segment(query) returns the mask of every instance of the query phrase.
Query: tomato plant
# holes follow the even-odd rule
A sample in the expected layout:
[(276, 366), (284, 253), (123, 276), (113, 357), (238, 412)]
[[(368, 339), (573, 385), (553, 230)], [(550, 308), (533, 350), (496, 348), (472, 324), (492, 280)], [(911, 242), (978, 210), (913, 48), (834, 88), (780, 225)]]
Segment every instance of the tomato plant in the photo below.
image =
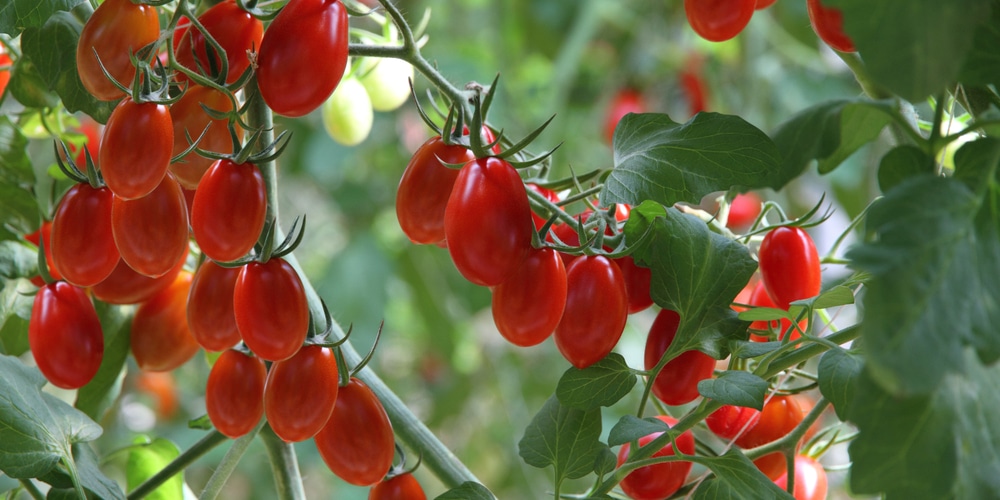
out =
[(330, 419), (314, 439), (317, 448), (326, 465), (340, 478), (354, 485), (365, 486), (376, 484), (386, 475), (392, 465), (394, 450), (394, 440), (392, 427), (384, 408), (370, 388), (357, 378), (352, 378), (346, 386), (341, 387)]
[(802, 228), (785, 226), (772, 229), (765, 237), (761, 244), (758, 254), (763, 284), (769, 296), (778, 308), (788, 310), (790, 302), (813, 297), (819, 294), (822, 280), (819, 256), (811, 237)]
[(107, 186), (117, 197), (128, 200), (145, 197), (160, 185), (169, 166), (174, 141), (172, 120), (167, 106), (150, 102), (138, 103), (127, 97), (119, 103), (109, 119), (105, 128), (99, 153), (99, 163)]
[[(653, 382), (652, 393), (667, 405), (678, 405), (688, 403), (699, 396), (697, 386), (698, 382), (711, 377), (715, 366), (715, 360), (709, 356), (696, 350), (690, 350), (684, 352), (665, 364)], [(650, 370), (658, 364), (675, 338), (681, 317), (674, 311), (663, 309), (658, 314), (651, 327), (647, 338), (644, 355), (645, 369)]]
[[(773, 396), (765, 404), (756, 423), (735, 439), (737, 445), (744, 448), (750, 448), (766, 444), (781, 438), (790, 433), (803, 420), (805, 413), (798, 399), (794, 396)], [(758, 458), (754, 462), (763, 473), (772, 479), (779, 477), (785, 470), (785, 456), (778, 451)]]
[(567, 282), (566, 271), (558, 252), (550, 248), (536, 249), (532, 248), (525, 260), (514, 274), (493, 289), (492, 306), (493, 318), (500, 333), (513, 344), (524, 347), (539, 344), (549, 337), (559, 323), (566, 303), (567, 291)]
[[(790, 330), (790, 340), (798, 339), (801, 335), (800, 331), (805, 331), (806, 324), (806, 320), (800, 321), (797, 328), (792, 328), (792, 322), (787, 319), (783, 318), (779, 320), (768, 321), (762, 320), (753, 321), (750, 326), (750, 330), (761, 332), (772, 331), (776, 333), (778, 340), (783, 340)], [(771, 308), (777, 307), (768, 294), (763, 281), (758, 281), (754, 287), (748, 299), (747, 304), (753, 306)], [(750, 339), (753, 341), (764, 342), (769, 340), (769, 336), (751, 333)]]
[(195, 193), (191, 213), (191, 227), (195, 239), (207, 257), (220, 262), (234, 261), (245, 255), (254, 247), (264, 226), (267, 202), (263, 176), (255, 164), (247, 162), (239, 165), (226, 158), (215, 162), (202, 179)]
[(722, 42), (735, 37), (747, 26), (754, 12), (756, 5), (756, 0), (685, 0), (684, 7), (688, 22), (694, 31), (704, 39), (715, 42)]
[[(795, 456), (794, 489), (793, 495), (796, 500), (826, 500), (828, 491), (828, 483), (827, 474), (822, 465), (814, 459), (803, 455)], [(787, 472), (775, 480), (776, 485), (787, 490)]]
[(220, 351), (230, 348), (242, 340), (236, 323), (234, 307), (234, 298), (236, 282), (240, 273), (240, 269), (223, 267), (207, 259), (198, 269), (193, 278), (187, 305), (187, 320), (190, 331), (198, 343), (208, 351)]
[(842, 27), (843, 21), (843, 15), (837, 8), (824, 6), (820, 0), (807, 0), (809, 20), (814, 30), (822, 41), (834, 49), (843, 52), (854, 52), (855, 48), (854, 44), (850, 37), (845, 34)]
[(88, 20), (79, 36), (76, 51), (76, 66), (83, 85), (88, 92), (98, 99), (109, 101), (123, 97), (124, 93), (112, 84), (102, 71), (102, 65), (113, 78), (123, 85), (130, 85), (135, 75), (135, 68), (130, 61), (130, 54), (137, 54), (140, 49), (155, 42), (159, 35), (159, 16), (157, 10), (152, 6), (134, 3), (129, 0), (108, 0), (101, 4)]
[(567, 268), (567, 294), (565, 310), (555, 330), (556, 345), (564, 357), (577, 368), (585, 368), (607, 356), (618, 342), (621, 336), (627, 319), (628, 309), (627, 293), (622, 275), (616, 264), (605, 256), (586, 256), (574, 260)]
[(755, 426), (760, 417), (761, 411), (752, 408), (729, 405), (724, 405), (709, 415), (705, 420), (710, 430), (721, 439), (730, 440), (739, 436), (747, 430)]
[(51, 247), (52, 261), (66, 280), (80, 287), (87, 287), (95, 285), (106, 279), (119, 263), (120, 255), (114, 240), (112, 226), (112, 210), (113, 194), (106, 188), (95, 188), (83, 182), (72, 187), (63, 197), (53, 217)]
[(269, 424), (276, 434), (287, 442), (298, 442), (311, 438), (321, 431), (330, 419), (338, 399), (339, 386), (338, 371), (333, 351), (328, 348), (315, 345), (309, 345), (302, 348), (290, 358), (275, 362), (269, 370), (264, 391), (264, 410)]
[(244, 342), (257, 355), (268, 361), (280, 361), (292, 357), (302, 346), (309, 328), (309, 313), (302, 281), (289, 263), (280, 257), (263, 263), (252, 262), (242, 267), (234, 288), (234, 310), (237, 327)]
[(376, 484), (372, 487), (368, 496), (369, 500), (425, 500), (426, 496), (423, 489), (414, 476), (410, 473), (403, 473), (391, 477)]
[(208, 416), (217, 430), (230, 438), (236, 438), (248, 433), (254, 428), (264, 415), (264, 396), (267, 370), (261, 358), (236, 350), (227, 350), (217, 359), (210, 372), (205, 389), (205, 402)]
[(743, 230), (750, 227), (760, 214), (762, 201), (759, 196), (751, 192), (739, 194), (734, 198), (729, 208), (729, 214), (727, 222), (727, 227), (736, 230)]
[[(644, 466), (630, 472), (621, 482), (621, 487), (628, 496), (635, 500), (660, 499), (668, 497), (680, 489), (692, 467), (692, 463), (687, 461), (677, 461), (673, 462)], [(672, 456), (678, 452), (689, 455), (694, 453), (695, 447), (693, 434), (689, 431), (685, 431), (675, 438), (676, 450), (674, 444), (668, 443), (655, 453), (652, 457)], [(616, 459), (620, 467), (629, 457), (631, 445), (627, 443), (620, 448)], [(663, 433), (653, 433), (638, 439), (638, 444), (641, 448)], [(655, 418), (672, 427), (677, 424), (677, 420), (668, 416), (660, 415)]]
[(465, 164), (474, 160), (474, 156), (470, 150), (462, 146), (445, 144), (440, 135), (430, 139), (417, 149), (404, 170), (397, 191), (395, 208), (399, 225), (408, 238), (414, 243), (423, 244), (439, 243), (445, 240), (444, 222), (445, 210), (459, 171), (441, 164)]
[[(53, 279), (58, 280), (63, 279), (60, 273), (53, 257), (52, 242), (51, 236), (53, 223), (49, 221), (44, 221), (40, 227), (35, 231), (26, 235), (24, 239), (39, 247), (44, 241), (46, 264)], [(32, 278), (32, 283), (41, 288), (45, 283), (38, 275)]]
[[(193, 85), (186, 90), (179, 100), (171, 105), (169, 111), (173, 129), (173, 147), (171, 155), (176, 156), (190, 147), (190, 142), (201, 138), (197, 148), (218, 153), (230, 153), (232, 149), (232, 141), (226, 119), (214, 119), (201, 107), (203, 106), (220, 113), (233, 112), (232, 104), (226, 95), (212, 88)], [(211, 167), (215, 160), (201, 156), (195, 152), (191, 152), (182, 157), (180, 161), (170, 164), (169, 168), (184, 189), (195, 189), (206, 171)], [(238, 136), (242, 136), (242, 130), (237, 124), (234, 128)]]
[(48, 381), (59, 388), (72, 389), (84, 386), (95, 376), (101, 364), (104, 348), (102, 329), (93, 305), (82, 289), (61, 281), (44, 285), (35, 296), (32, 308), (28, 338), (32, 355), (39, 369)]
[[(225, 79), (225, 83), (234, 83), (250, 65), (248, 51), (260, 49), (263, 36), (263, 24), (249, 13), (243, 10), (232, 0), (225, 0), (206, 10), (198, 19), (205, 29), (225, 51), (228, 70)], [(179, 29), (174, 38), (174, 53), (179, 64), (190, 70), (207, 74), (212, 68), (217, 72), (222, 70), (220, 54), (206, 46), (206, 36), (197, 29), (189, 27)], [(178, 73), (178, 79), (182, 81), (187, 79), (183, 73)]]
[(148, 371), (170, 371), (183, 364), (193, 357), (200, 347), (194, 338), (188, 326), (186, 315), (186, 305), (192, 281), (192, 274), (183, 270), (169, 286), (138, 306), (132, 321), (130, 339), (132, 352), (140, 369)]

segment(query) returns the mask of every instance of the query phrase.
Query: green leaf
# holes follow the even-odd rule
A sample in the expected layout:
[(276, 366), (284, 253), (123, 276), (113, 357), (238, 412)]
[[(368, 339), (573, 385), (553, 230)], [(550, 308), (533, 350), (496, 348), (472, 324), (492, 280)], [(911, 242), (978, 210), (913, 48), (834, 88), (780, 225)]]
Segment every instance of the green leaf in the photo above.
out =
[(777, 171), (780, 155), (768, 136), (739, 117), (714, 113), (700, 113), (684, 124), (675, 123), (666, 114), (627, 114), (619, 123), (614, 136), (614, 167), (601, 192), (601, 204), (624, 203), (636, 205), (645, 200), (652, 200), (668, 206), (680, 201), (696, 202), (709, 193), (728, 190), (735, 186), (753, 188), (769, 186), (778, 188)]
[[(106, 476), (99, 468), (99, 458), (90, 446), (84, 443), (77, 443), (72, 446), (72, 450), (81, 485), (93, 498), (106, 499), (125, 500), (125, 495), (118, 483)], [(47, 500), (59, 499), (74, 500), (78, 498), (76, 491), (72, 487), (72, 482), (68, 475), (60, 469), (54, 469), (51, 473), (42, 478), (46, 482), (53, 485), (53, 489), (47, 494)]]
[(484, 486), (478, 483), (467, 481), (457, 487), (453, 488), (438, 496), (435, 500), (495, 500), (496, 497)]
[(3, 286), (0, 290), (0, 353), (15, 356), (19, 356), (28, 351), (29, 347), (27, 338), (28, 326), (33, 304), (33, 297), (24, 295), (19, 289), (19, 280), (0, 280)]
[(918, 102), (950, 85), (956, 80), (980, 24), (990, 19), (991, 0), (883, 0), (876, 2), (869, 0), (824, 0), (824, 5), (841, 9), (843, 16), (843, 29), (851, 38), (865, 63), (868, 74), (881, 86), (911, 102)]
[(755, 307), (745, 311), (741, 311), (738, 315), (739, 319), (746, 321), (756, 321), (760, 320), (767, 321), (783, 319), (784, 318), (791, 319), (791, 314), (787, 311), (778, 308), (762, 307)]
[(739, 340), (733, 340), (729, 344), (732, 354), (738, 358), (745, 359), (749, 359), (754, 358), (768, 354), (776, 350), (782, 346), (782, 342), (778, 341), (764, 342), (758, 342)]
[(958, 477), (956, 482), (958, 498), (978, 499), (994, 496), (1000, 489), (1000, 476), (996, 473), (1000, 468), (1000, 457), (996, 454), (1000, 447), (1000, 422), (996, 417), (1000, 409), (1000, 365), (986, 367), (970, 354), (967, 366), (968, 378), (951, 377), (945, 391), (946, 396), (950, 397), (957, 439), (955, 443), (959, 453)]
[(131, 315), (125, 314), (120, 307), (110, 306), (98, 303), (98, 312), (104, 334), (104, 353), (100, 367), (94, 378), (78, 391), (75, 406), (92, 418), (98, 421), (102, 420), (104, 414), (112, 405), (120, 393), (125, 373), (123, 369), (130, 350), (130, 331)]
[(563, 406), (556, 397), (552, 395), (526, 429), (524, 436), (519, 442), (519, 454), (527, 464), (537, 468), (544, 468), (552, 464), (555, 470), (555, 481), (560, 482), (565, 478), (573, 479), (582, 477), (592, 472), (597, 457), (601, 450), (599, 439), (601, 431), (601, 417), (599, 409), (584, 411)]
[[(136, 438), (133, 442), (142, 446), (132, 447), (129, 452), (126, 468), (126, 478), (127, 488), (130, 492), (162, 469), (180, 454), (179, 448), (170, 441), (162, 438), (157, 438), (151, 441), (141, 436)], [(183, 498), (183, 473), (174, 476), (165, 482), (145, 498), (153, 500), (179, 500)]]
[(556, 390), (556, 394), (561, 404), (586, 411), (603, 406), (611, 406), (629, 393), (637, 381), (636, 375), (630, 369), (622, 356), (616, 353), (612, 353), (600, 361), (582, 370), (572, 367), (567, 370), (559, 381)]
[(741, 500), (747, 498), (749, 493), (753, 491), (753, 498), (761, 500), (770, 499), (789, 499), (793, 497), (777, 486), (768, 478), (737, 448), (731, 448), (723, 455), (716, 457), (698, 457), (698, 462), (710, 468), (714, 475), (697, 486), (693, 498), (697, 500), (707, 500), (728, 499)]
[(768, 389), (768, 382), (760, 377), (745, 371), (735, 370), (728, 370), (721, 373), (718, 377), (699, 381), (697, 386), (699, 393), (705, 397), (730, 405), (754, 408), (762, 411), (764, 399)]
[(6, 0), (0, 8), (0, 32), (15, 37), (25, 28), (42, 26), (46, 20), (59, 11), (69, 10), (78, 5), (86, 2), (86, 0)]
[(894, 148), (884, 155), (880, 161), (878, 172), (878, 184), (882, 192), (887, 192), (906, 179), (923, 174), (933, 174), (934, 162), (931, 157), (918, 147), (911, 145), (902, 145)]
[(729, 306), (758, 266), (745, 246), (709, 230), (705, 223), (694, 217), (652, 202), (646, 202), (632, 210), (626, 229), (627, 239), (631, 241), (651, 230), (649, 238), (632, 253), (636, 262), (651, 269), (651, 296), (658, 305), (677, 312), (681, 319), (676, 335), (665, 355), (669, 357), (688, 350), (697, 349), (717, 359), (722, 359), (728, 354), (728, 340), (746, 340), (748, 323), (737, 318), (737, 314)]
[(0, 242), (0, 278), (12, 280), (18, 278), (35, 276), (38, 272), (37, 265), (37, 256), (36, 251), (29, 247), (27, 243), (23, 241), (6, 240)]
[(850, 156), (863, 146), (877, 139), (882, 130), (892, 121), (892, 114), (896, 113), (895, 106), (892, 102), (871, 102), (863, 101), (846, 104), (841, 111), (839, 120), (840, 134), (839, 144), (832, 154), (819, 159), (818, 166), (819, 173), (824, 174), (831, 172)]
[(611, 451), (610, 447), (601, 443), (600, 445), (600, 449), (594, 463), (594, 472), (598, 477), (602, 477), (611, 472), (617, 467), (617, 457), (615, 453)]
[(824, 397), (832, 403), (839, 418), (846, 421), (851, 413), (851, 406), (857, 391), (858, 379), (861, 375), (864, 363), (864, 357), (838, 348), (830, 350), (822, 355), (818, 368), (819, 388)]
[(823, 292), (813, 300), (812, 306), (815, 310), (831, 308), (855, 303), (853, 291), (846, 286), (839, 285), (831, 288)]
[(50, 92), (34, 64), (28, 57), (22, 57), (16, 62), (11, 70), (8, 90), (15, 99), (26, 107), (33, 108), (50, 108), (59, 105), (59, 98)]
[(35, 178), (31, 162), (27, 154), (28, 140), (6, 115), (1, 115), (0, 120), (0, 184), (5, 180), (15, 185), (30, 186), (34, 184)]
[(0, 213), (3, 213), (3, 222), (10, 224), (20, 232), (27, 233), (40, 225), (40, 219), (39, 208), (35, 198), (28, 190), (10, 183), (0, 181)]
[(669, 426), (663, 421), (653, 417), (640, 419), (632, 415), (624, 415), (609, 432), (608, 443), (609, 446), (615, 446), (634, 441), (653, 433), (664, 432), (669, 430)]
[(971, 86), (975, 85), (1000, 84), (1000, 55), (993, 48), (1000, 45), (1000, 9), (994, 8), (990, 22), (980, 24), (975, 30), (972, 47), (967, 54), (960, 71), (959, 80), (965, 85)]

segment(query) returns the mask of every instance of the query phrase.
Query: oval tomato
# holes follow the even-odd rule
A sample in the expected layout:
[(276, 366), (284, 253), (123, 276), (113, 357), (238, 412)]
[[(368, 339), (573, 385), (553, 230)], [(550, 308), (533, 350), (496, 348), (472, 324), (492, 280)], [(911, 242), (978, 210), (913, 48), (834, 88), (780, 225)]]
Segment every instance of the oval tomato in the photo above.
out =
[(732, 440), (756, 424), (760, 417), (761, 412), (753, 408), (735, 406), (731, 405), (724, 405), (708, 416), (705, 420), (708, 427), (718, 437), (725, 440)]
[(524, 347), (539, 344), (551, 335), (561, 319), (566, 302), (567, 290), (567, 278), (563, 263), (557, 252), (550, 248), (536, 249), (532, 248), (524, 262), (510, 278), (494, 288), (492, 299), (492, 313), (497, 328), (504, 337), (513, 344)]
[(851, 38), (843, 32), (843, 13), (835, 7), (824, 7), (820, 0), (808, 0), (807, 5), (808, 14), (812, 27), (822, 41), (832, 48), (841, 52), (854, 52), (856, 49)]
[(114, 304), (136, 304), (147, 300), (166, 288), (173, 282), (182, 269), (186, 261), (187, 249), (185, 249), (184, 256), (165, 274), (157, 278), (152, 278), (138, 273), (121, 259), (110, 275), (104, 280), (91, 288), (93, 295), (98, 299), (104, 302)]
[[(787, 435), (803, 420), (806, 413), (795, 396), (772, 396), (765, 404), (756, 424), (735, 439), (735, 443), (742, 448), (751, 448), (769, 443)], [(785, 456), (780, 452), (775, 452), (760, 457), (754, 461), (755, 465), (766, 475), (773, 480), (780, 476), (786, 469)]]
[(219, 351), (227, 349), (238, 343), (241, 339), (236, 323), (234, 308), (234, 290), (241, 268), (228, 268), (220, 266), (207, 259), (199, 268), (194, 277), (188, 299), (187, 318), (189, 328), (196, 341), (208, 351)]
[(620, 269), (625, 282), (628, 298), (628, 313), (633, 314), (646, 309), (652, 305), (653, 301), (650, 294), (651, 280), (652, 278), (651, 269), (637, 265), (632, 256), (628, 256), (613, 260)]
[(167, 273), (186, 255), (188, 244), (187, 208), (181, 188), (172, 175), (168, 173), (157, 188), (148, 195), (138, 199), (128, 200), (115, 196), (112, 205), (112, 226), (115, 243), (121, 254), (121, 258), (137, 272), (154, 278)]
[(531, 212), (524, 186), (516, 170), (507, 162), (495, 157), (489, 157), (468, 162), (460, 171), (445, 210), (444, 227), (449, 252), (459, 272), (469, 281), (482, 286), (496, 286), (511, 276), (523, 262), (531, 246), (532, 228)]
[[(693, 465), (688, 460), (657, 464), (641, 467), (630, 472), (620, 483), (623, 490), (629, 497), (635, 500), (655, 500), (667, 498), (681, 488)], [(695, 444), (693, 434), (688, 430), (680, 434), (674, 441), (679, 451), (684, 454), (695, 454)], [(668, 441), (666, 445), (651, 456), (653, 457), (671, 456), (676, 454), (673, 444)], [(625, 443), (619, 450), (617, 463), (619, 467), (628, 459), (631, 444)], [(638, 440), (638, 445), (642, 447), (660, 436), (663, 432), (658, 432), (643, 437)], [(655, 417), (672, 427), (677, 424), (677, 420), (671, 417), (662, 415)]]
[(291, 117), (302, 116), (318, 108), (333, 92), (345, 72), (348, 54), (348, 18), (346, 8), (338, 0), (290, 0), (269, 26), (262, 41), (257, 59), (258, 65), (257, 76), (260, 93), (266, 104), (276, 113)]
[(752, 192), (738, 194), (731, 203), (727, 223), (727, 227), (734, 230), (740, 230), (749, 228), (760, 214), (762, 201), (759, 196)]
[(614, 96), (605, 117), (604, 126), (604, 136), (609, 144), (613, 142), (614, 133), (618, 123), (624, 116), (630, 113), (646, 113), (647, 107), (641, 94), (637, 91), (633, 89), (621, 89)]
[(748, 24), (755, 10), (756, 0), (685, 0), (684, 5), (687, 18), (689, 23), (695, 32), (704, 39), (715, 42), (720, 42), (728, 40), (739, 34)]
[(392, 426), (382, 405), (371, 389), (357, 378), (352, 378), (347, 386), (341, 387), (333, 413), (326, 425), (314, 438), (319, 453), (331, 471), (346, 482), (359, 486), (368, 486), (379, 482), (391, 468), (395, 450), (394, 437)]
[(28, 331), (29, 346), (38, 368), (50, 383), (60, 388), (71, 389), (82, 387), (92, 380), (99, 368), (103, 357), (104, 345), (102, 329), (94, 307), (84, 290), (62, 281), (58, 281), (43, 286), (35, 296)]
[[(226, 79), (226, 85), (236, 81), (250, 65), (247, 51), (260, 48), (263, 36), (263, 25), (258, 19), (242, 9), (232, 0), (226, 0), (210, 8), (198, 17), (199, 21), (225, 52), (228, 69)], [(207, 49), (205, 36), (200, 30), (188, 28), (179, 29), (174, 39), (174, 51), (177, 62), (184, 67), (197, 72), (209, 72), (211, 67), (221, 72), (221, 59), (215, 51)], [(187, 81), (187, 77), (178, 71), (177, 76), (179, 82)], [(213, 79), (215, 75), (206, 75)]]
[[(828, 480), (826, 472), (822, 465), (814, 459), (807, 456), (797, 455), (795, 459), (794, 490), (793, 495), (796, 500), (826, 500), (828, 491)], [(787, 471), (774, 481), (781, 489), (787, 489)]]
[(368, 498), (370, 500), (426, 500), (426, 496), (421, 486), (414, 476), (410, 473), (402, 473), (380, 482), (371, 488)]
[[(765, 332), (769, 330), (776, 332), (778, 340), (783, 340), (786, 333), (792, 326), (791, 321), (783, 318), (779, 321), (777, 320), (771, 321), (759, 320), (751, 322), (750, 329)], [(763, 281), (758, 281), (748, 299), (748, 305), (760, 307), (773, 308), (777, 307), (768, 295)], [(795, 340), (801, 337), (800, 330), (805, 330), (807, 321), (803, 320), (798, 323), (798, 329), (792, 329), (791, 332), (790, 340)], [(760, 335), (751, 333), (750, 340), (757, 342), (766, 342), (772, 339), (765, 335)]]
[(138, 390), (149, 395), (154, 400), (157, 417), (168, 420), (178, 413), (179, 407), (178, 395), (176, 383), (172, 372), (151, 372), (141, 371), (136, 381), (136, 386)]
[(65, 279), (74, 285), (85, 287), (96, 285), (108, 277), (116, 267), (121, 257), (114, 240), (112, 228), (112, 207), (113, 195), (110, 190), (103, 188), (96, 189), (88, 184), (80, 183), (72, 187), (63, 197), (53, 218), (51, 247), (53, 260)]
[(290, 358), (301, 348), (309, 329), (309, 312), (303, 285), (296, 271), (285, 260), (278, 258), (265, 263), (251, 262), (242, 268), (234, 288), (234, 308), (238, 330), (247, 346), (257, 355), (269, 361), (278, 361)]
[[(652, 393), (667, 405), (676, 405), (685, 404), (699, 397), (697, 386), (698, 382), (712, 377), (716, 363), (713, 358), (697, 350), (690, 350), (682, 353), (666, 364), (653, 382)], [(675, 337), (681, 317), (674, 311), (663, 309), (658, 314), (651, 327), (647, 338), (644, 355), (645, 369), (649, 370), (657, 365)]]
[(372, 107), (378, 111), (392, 111), (400, 107), (410, 96), (410, 90), (409, 81), (413, 79), (414, 71), (409, 62), (395, 58), (375, 58), (374, 65), (358, 79), (370, 97)]
[(180, 366), (193, 357), (200, 347), (188, 328), (186, 314), (187, 301), (192, 281), (192, 274), (186, 271), (180, 273), (168, 287), (137, 307), (132, 323), (130, 340), (132, 353), (140, 369), (148, 371), (170, 371)]
[(299, 442), (315, 436), (327, 424), (338, 400), (339, 385), (338, 371), (333, 349), (314, 345), (309, 345), (301, 348), (295, 355), (285, 360), (274, 363), (269, 370), (264, 392), (264, 409), (268, 422), (275, 433), (286, 442)]
[(371, 101), (366, 90), (356, 78), (350, 77), (342, 80), (337, 88), (327, 100), (322, 105), (321, 114), (325, 130), (332, 139), (338, 143), (347, 146), (353, 146), (359, 144), (365, 140), (371, 131), (374, 119), (374, 113)]
[(424, 143), (414, 154), (403, 173), (396, 195), (396, 214), (401, 228), (411, 241), (418, 244), (429, 244), (438, 243), (445, 240), (444, 223), (445, 208), (460, 170), (443, 166), (442, 162), (450, 164), (465, 164), (475, 159), (471, 150), (459, 145), (446, 145), (440, 136), (436, 136)]
[(106, 125), (99, 154), (99, 162), (106, 185), (117, 197), (130, 200), (146, 196), (160, 185), (169, 166), (174, 139), (172, 120), (167, 106), (149, 102), (137, 103), (126, 97), (114, 109)]
[(610, 353), (620, 338), (627, 320), (628, 300), (624, 280), (616, 264), (604, 256), (586, 256), (574, 260), (567, 270), (567, 298), (563, 315), (555, 331), (556, 345), (565, 358), (576, 367), (582, 369), (602, 359)]
[[(171, 155), (176, 155), (189, 148), (188, 135), (194, 142), (204, 133), (198, 147), (203, 150), (221, 153), (232, 153), (232, 141), (227, 122), (223, 119), (217, 120), (210, 117), (201, 106), (202, 105), (219, 112), (228, 112), (233, 110), (231, 101), (222, 93), (214, 89), (198, 86), (191, 86), (178, 101), (171, 105), (170, 114), (173, 126), (173, 147)], [(215, 161), (192, 152), (186, 155), (178, 162), (170, 164), (169, 170), (175, 175), (179, 183), (186, 189), (195, 189), (203, 175)], [(236, 128), (238, 137), (242, 137), (241, 128)]]
[[(46, 259), (46, 263), (49, 273), (53, 280), (58, 281), (62, 279), (61, 273), (55, 263), (53, 256), (51, 235), (53, 223), (49, 221), (44, 221), (38, 230), (24, 236), (25, 240), (30, 242), (38, 246), (44, 241)], [(43, 287), (45, 283), (40, 276), (31, 277), (31, 282), (38, 287)]]
[(263, 176), (257, 166), (251, 163), (237, 164), (227, 159), (216, 161), (205, 175), (195, 193), (192, 206), (191, 225), (195, 239), (202, 250), (209, 258), (221, 262), (234, 261), (246, 255), (258, 240), (265, 223), (267, 199)]
[(811, 237), (802, 228), (782, 226), (769, 231), (761, 243), (758, 253), (758, 258), (763, 282), (768, 294), (778, 308), (788, 310), (790, 302), (813, 297), (819, 294), (821, 287), (821, 271), (818, 253)]
[(8, 68), (0, 71), (0, 95), (1, 97), (4, 93), (11, 77), (10, 67), (14, 64), (8, 53), (0, 52), (0, 67), (6, 67)]
[(220, 433), (234, 439), (246, 434), (257, 425), (264, 413), (264, 395), (267, 372), (263, 359), (235, 350), (227, 350), (221, 354), (211, 369), (206, 386), (205, 402), (208, 415), (214, 426)]
[(130, 86), (135, 74), (135, 68), (131, 63), (129, 55), (156, 41), (159, 36), (160, 27), (156, 7), (143, 4), (136, 4), (129, 0), (107, 0), (95, 10), (82, 29), (76, 51), (76, 66), (84, 88), (98, 99), (108, 101), (122, 98), (125, 94), (111, 83), (100, 69), (102, 64), (112, 77), (126, 87)]

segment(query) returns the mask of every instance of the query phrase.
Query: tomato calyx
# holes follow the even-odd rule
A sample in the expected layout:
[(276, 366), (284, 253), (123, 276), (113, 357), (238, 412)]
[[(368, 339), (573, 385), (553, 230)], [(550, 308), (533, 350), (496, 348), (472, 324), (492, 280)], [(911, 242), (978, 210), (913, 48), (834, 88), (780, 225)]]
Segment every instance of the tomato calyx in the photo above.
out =
[(395, 448), (398, 459), (398, 463), (394, 462), (382, 481), (387, 481), (395, 477), (408, 474), (413, 474), (419, 467), (422, 463), (422, 451), (417, 457), (417, 461), (412, 466), (406, 467), (406, 459), (407, 457), (404, 448), (397, 443), (394, 443)]
[(99, 189), (105, 186), (104, 180), (93, 159), (88, 148), (84, 146), (85, 163), (83, 172), (73, 159), (65, 143), (56, 139), (53, 143), (58, 168), (69, 178), (78, 183), (86, 183), (95, 189)]

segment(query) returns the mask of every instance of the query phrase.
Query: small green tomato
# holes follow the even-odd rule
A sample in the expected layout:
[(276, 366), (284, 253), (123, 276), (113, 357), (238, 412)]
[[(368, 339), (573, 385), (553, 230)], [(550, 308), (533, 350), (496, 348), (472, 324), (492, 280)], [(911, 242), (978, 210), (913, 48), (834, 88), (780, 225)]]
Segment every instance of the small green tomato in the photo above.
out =
[(382, 58), (374, 61), (374, 65), (370, 70), (362, 71), (360, 80), (370, 96), (373, 108), (378, 111), (392, 111), (400, 107), (410, 96), (409, 80), (414, 76), (413, 67), (407, 62), (400, 59), (390, 58)]
[(355, 78), (351, 77), (343, 80), (331, 96), (322, 106), (322, 116), (324, 125), (331, 138), (341, 144), (348, 146), (357, 145), (366, 139), (372, 128), (374, 114), (371, 99), (362, 84)]

